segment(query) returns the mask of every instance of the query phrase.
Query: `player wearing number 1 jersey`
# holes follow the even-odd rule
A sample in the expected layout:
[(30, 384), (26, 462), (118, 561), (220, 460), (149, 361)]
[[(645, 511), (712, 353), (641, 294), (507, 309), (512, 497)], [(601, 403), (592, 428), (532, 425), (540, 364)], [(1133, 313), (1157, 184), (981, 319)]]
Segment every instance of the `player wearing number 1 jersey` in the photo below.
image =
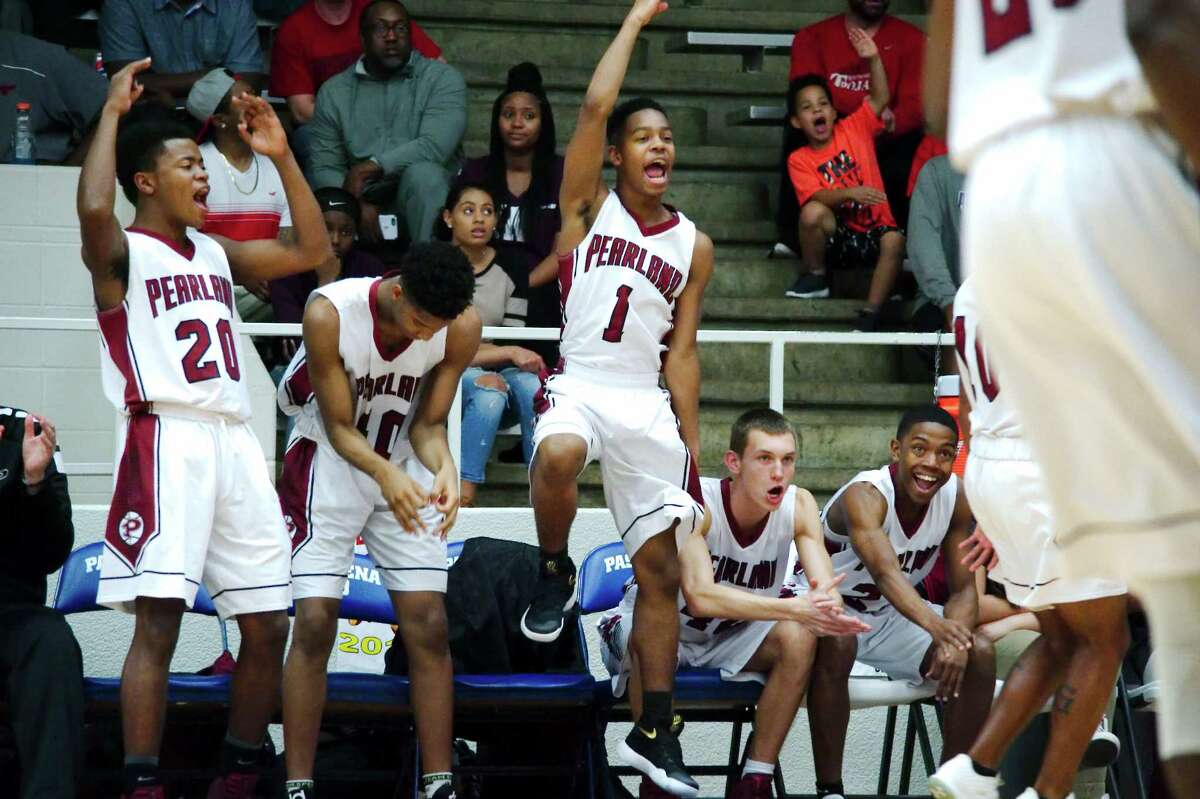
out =
[[(684, 540), (705, 517), (695, 461), (699, 448), (697, 330), (703, 292), (712, 271), (712, 242), (683, 215), (663, 202), (676, 155), (670, 123), (660, 105), (644, 98), (615, 104), (640, 31), (667, 5), (656, 0), (637, 0), (593, 74), (566, 157), (559, 203), (563, 222), (557, 243), (564, 316), (560, 372), (545, 382), (535, 431), (531, 491), (541, 550), (541, 576), (521, 626), (527, 638), (553, 641), (562, 630), (564, 613), (574, 605), (574, 567), (567, 555), (568, 534), (576, 509), (578, 474), (589, 461), (599, 459), (606, 500), (631, 559), (639, 586), (636, 621), (630, 644), (645, 696), (642, 716), (623, 745), (621, 754), (672, 794), (695, 797), (699, 787), (684, 770), (677, 740), (671, 733), (671, 698), (678, 634), (676, 599), (680, 584), (676, 540)], [(617, 175), (615, 191), (603, 184), (601, 172), (606, 151)]]
[[(1194, 334), (1200, 286), (1200, 194), (1177, 145), (1160, 125), (1155, 103), (1127, 32), (1126, 6), (1144, 8), (1137, 22), (1152, 38), (1195, 71), (1196, 4), (1089, 0), (1013, 0), (1003, 3), (940, 0), (931, 11), (928, 100), (935, 127), (948, 108), (950, 157), (968, 174), (969, 203), (963, 217), (963, 264), (976, 281), (981, 322), (1004, 386), (1040, 465), (1067, 576), (1121, 578), (1141, 600), (1151, 622), (1164, 695), (1158, 717), (1160, 750), (1183, 795), (1200, 783), (1200, 623), (1200, 375), (1200, 337)], [(1186, 88), (1183, 97), (1167, 91), (1172, 110), (1194, 119), (1199, 96), (1182, 68), (1165, 85)], [(1191, 22), (1163, 15), (1190, 6)]]
[(453, 686), (444, 598), (447, 582), (446, 532), (453, 526), (458, 506), (458, 472), (447, 445), (446, 420), (463, 372), (479, 347), (481, 323), (470, 303), (475, 287), (472, 267), (459, 249), (440, 243), (415, 245), (404, 257), (399, 272), (380, 278), (351, 278), (321, 287), (311, 296), (304, 314), (304, 341), (278, 387), (280, 408), (298, 418), (285, 457), (279, 495), (293, 543), (292, 574), (297, 611), (292, 644), (285, 667), (283, 713), (289, 797), (312, 799), (314, 759), (325, 695), (326, 669), (357, 536), (361, 534), (390, 595), (410, 664), (413, 702), (424, 773), (424, 796), (448, 799), (454, 795), (450, 781)]
[[(331, 250), (319, 209), (291, 153), (278, 118), (261, 98), (244, 95), (233, 100), (244, 113), (239, 132), (257, 153), (269, 157), (279, 170), (295, 223), (296, 241), (237, 242), (196, 232), (206, 218), (207, 177), (198, 148), (186, 129), (159, 115), (129, 121), (118, 134), (118, 123), (143, 91), (135, 76), (150, 66), (146, 58), (125, 67), (114, 79), (77, 187), (83, 261), (91, 273), (103, 345), (102, 366), (105, 394), (128, 417), (105, 536), (98, 602), (136, 613), (133, 641), (122, 672), (121, 695), (126, 797), (163, 797), (156, 766), (166, 703), (166, 678), (184, 607), (192, 604), (202, 581), (222, 618), (237, 617), (242, 641), (231, 691), (229, 720), (218, 790), (225, 797), (251, 796), (265, 729), (275, 709), (291, 598), (287, 538), (262, 450), (247, 422), (250, 412), (232, 296), (233, 283), (269, 279), (315, 268)], [(116, 179), (136, 209), (132, 228), (122, 230), (113, 211)]]

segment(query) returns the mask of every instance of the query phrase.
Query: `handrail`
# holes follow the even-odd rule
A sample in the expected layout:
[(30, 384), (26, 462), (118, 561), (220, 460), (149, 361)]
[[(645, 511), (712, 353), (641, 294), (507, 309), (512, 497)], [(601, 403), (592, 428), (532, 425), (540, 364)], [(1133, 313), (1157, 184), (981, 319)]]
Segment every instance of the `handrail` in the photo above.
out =
[[(769, 382), (768, 405), (780, 412), (784, 407), (785, 346), (822, 344), (919, 346), (954, 345), (954, 335), (947, 333), (884, 333), (753, 330), (699, 330), (697, 336), (699, 343), (743, 343), (769, 345)], [(0, 317), (0, 329), (90, 331), (97, 329), (97, 321), (90, 318), (20, 317)], [(557, 328), (488, 327), (483, 327), (482, 336), (485, 340), (557, 340), (560, 332)], [(246, 335), (264, 337), (295, 337), (301, 335), (301, 325), (278, 323), (241, 323), (239, 332)], [(461, 437), (461, 387), (450, 412), (447, 427), (450, 449), (458, 463)]]

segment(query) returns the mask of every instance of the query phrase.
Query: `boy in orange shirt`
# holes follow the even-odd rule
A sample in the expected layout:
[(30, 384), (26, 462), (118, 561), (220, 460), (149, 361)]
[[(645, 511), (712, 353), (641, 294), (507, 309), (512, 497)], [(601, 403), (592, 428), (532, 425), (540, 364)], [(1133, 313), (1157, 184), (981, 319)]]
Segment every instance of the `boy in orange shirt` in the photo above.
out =
[(804, 75), (794, 79), (789, 87), (789, 123), (803, 133), (808, 143), (794, 151), (788, 159), (788, 170), (800, 207), (800, 241), (805, 269), (786, 293), (787, 297), (818, 298), (829, 297), (829, 285), (825, 275), (827, 263), (843, 267), (875, 266), (865, 308), (859, 311), (857, 330), (875, 330), (879, 323), (880, 310), (896, 281), (904, 254), (905, 240), (889, 207), (875, 153), (874, 137), (885, 129), (880, 116), (890, 99), (886, 75), (875, 41), (864, 30), (852, 29), (849, 37), (859, 55), (870, 62), (870, 92), (860, 109), (837, 121), (826, 82), (818, 75)]

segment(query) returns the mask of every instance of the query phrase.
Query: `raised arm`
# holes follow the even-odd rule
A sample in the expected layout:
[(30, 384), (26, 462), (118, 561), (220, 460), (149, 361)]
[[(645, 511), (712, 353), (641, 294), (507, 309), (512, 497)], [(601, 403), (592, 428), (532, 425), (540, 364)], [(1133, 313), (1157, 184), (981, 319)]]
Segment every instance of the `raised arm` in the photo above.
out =
[(473, 359), (480, 344), (482, 324), (473, 307), (468, 307), (448, 328), (445, 355), (426, 378), (409, 432), (409, 436), (416, 456), (435, 476), (431, 499), (445, 516), (441, 530), (443, 537), (454, 524), (459, 506), (458, 470), (449, 450), (446, 425), (450, 409), (457, 394), (463, 372)]
[(794, 620), (803, 624), (818, 635), (842, 635), (853, 634), (870, 629), (865, 624), (840, 612), (829, 612), (816, 607), (807, 597), (779, 598), (767, 597), (717, 583), (713, 577), (711, 554), (705, 539), (711, 520), (711, 513), (706, 510), (704, 522), (688, 538), (679, 551), (682, 590), (689, 614), (697, 617), (744, 620)]
[(929, 15), (928, 30), (929, 38), (925, 53), (923, 75), (923, 94), (925, 110), (926, 128), (929, 133), (945, 138), (948, 121), (953, 41), (954, 0), (932, 0)]
[(329, 258), (332, 252), (321, 211), (287, 143), (286, 135), (275, 112), (262, 97), (244, 94), (231, 101), (244, 110), (243, 120), (239, 125), (239, 133), (255, 152), (270, 158), (279, 172), (292, 219), (293, 234), (286, 239), (263, 239), (240, 242), (215, 235), (226, 251), (235, 281), (242, 284), (254, 281), (268, 280), (315, 269)]
[(848, 33), (852, 45), (860, 57), (868, 60), (870, 75), (870, 84), (868, 98), (868, 102), (876, 116), (880, 115), (887, 106), (891, 98), (886, 72), (876, 44), (871, 36), (861, 29), (851, 28)]
[(128, 251), (126, 238), (114, 211), (116, 184), (116, 138), (120, 118), (131, 109), (144, 90), (137, 76), (149, 68), (150, 59), (146, 58), (127, 65), (112, 78), (107, 99), (101, 111), (91, 146), (80, 173), (76, 199), (82, 244), (82, 259), (92, 276), (93, 290), (99, 310), (104, 311), (115, 307), (124, 302), (128, 272)]
[(618, 33), (598, 63), (581, 106), (577, 124), (565, 154), (564, 173), (559, 202), (562, 221), (557, 252), (569, 252), (581, 242), (589, 229), (595, 212), (608, 194), (601, 177), (606, 145), (606, 125), (617, 101), (634, 48), (641, 30), (657, 15), (667, 9), (667, 3), (656, 0), (635, 0)]
[(708, 236), (698, 230), (686, 286), (675, 302), (674, 325), (667, 342), (668, 348), (663, 368), (664, 379), (671, 396), (672, 406), (679, 421), (682, 437), (695, 459), (700, 457), (699, 401), (700, 369), (696, 337), (702, 310), (703, 294), (713, 271), (713, 244)]

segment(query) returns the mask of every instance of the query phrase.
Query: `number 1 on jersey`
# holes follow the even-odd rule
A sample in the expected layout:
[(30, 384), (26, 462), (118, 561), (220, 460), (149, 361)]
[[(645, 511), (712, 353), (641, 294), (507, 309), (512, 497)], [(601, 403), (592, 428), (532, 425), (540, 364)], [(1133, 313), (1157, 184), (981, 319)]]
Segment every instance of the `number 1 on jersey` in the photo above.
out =
[(609, 322), (602, 335), (604, 342), (617, 343), (622, 340), (624, 326), (627, 318), (629, 307), (629, 298), (633, 287), (626, 285), (621, 285), (616, 292), (616, 303), (612, 312)]

